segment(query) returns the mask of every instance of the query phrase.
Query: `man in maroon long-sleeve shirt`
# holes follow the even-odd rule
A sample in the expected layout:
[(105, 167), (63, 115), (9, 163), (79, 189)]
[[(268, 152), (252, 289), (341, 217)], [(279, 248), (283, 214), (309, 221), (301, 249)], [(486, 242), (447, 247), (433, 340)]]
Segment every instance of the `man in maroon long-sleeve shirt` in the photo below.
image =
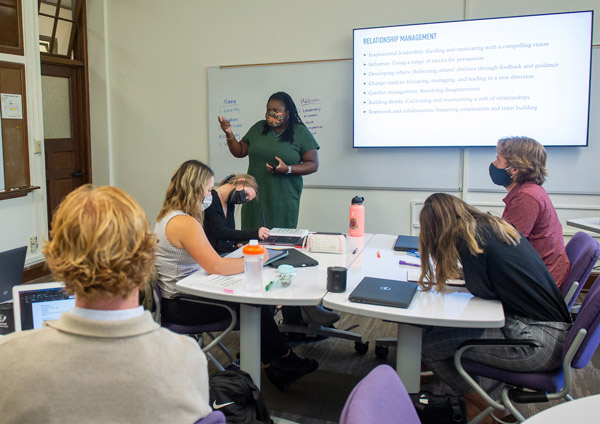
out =
[(561, 224), (549, 196), (542, 186), (546, 176), (546, 152), (543, 146), (535, 140), (524, 137), (501, 138), (497, 145), (497, 158), (490, 166), (490, 175), (494, 183), (504, 186), (509, 193), (503, 200), (506, 206), (504, 210), (503, 217), (517, 228), (528, 240), (539, 254), (549, 270), (558, 286), (562, 284), (570, 268), (570, 264), (565, 249)]

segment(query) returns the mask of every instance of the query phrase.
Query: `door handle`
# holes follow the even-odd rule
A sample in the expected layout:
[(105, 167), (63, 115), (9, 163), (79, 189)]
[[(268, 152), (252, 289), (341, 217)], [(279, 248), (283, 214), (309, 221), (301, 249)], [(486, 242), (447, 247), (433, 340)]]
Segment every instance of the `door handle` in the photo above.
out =
[(78, 170), (77, 169), (74, 173), (73, 171), (72, 177), (82, 177), (83, 175), (82, 171)]

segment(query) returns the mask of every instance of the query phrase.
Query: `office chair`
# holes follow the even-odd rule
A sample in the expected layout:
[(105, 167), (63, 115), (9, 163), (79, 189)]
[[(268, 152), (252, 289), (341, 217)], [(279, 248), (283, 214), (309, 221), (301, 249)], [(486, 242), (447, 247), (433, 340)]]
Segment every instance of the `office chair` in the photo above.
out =
[(348, 398), (342, 411), (339, 424), (377, 424), (384, 423), (407, 424), (420, 424), (420, 420), (409, 396), (395, 370), (387, 365), (380, 365), (375, 368), (355, 386)]
[[(176, 333), (184, 335), (188, 335), (196, 340), (208, 359), (211, 360), (220, 371), (226, 370), (223, 366), (214, 356), (210, 351), (216, 346), (228, 357), (228, 363), (234, 362), (232, 355), (222, 342), (223, 338), (229, 334), (236, 328), (237, 322), (237, 314), (235, 310), (229, 306), (221, 303), (211, 302), (192, 296), (181, 294), (176, 297), (177, 299), (199, 304), (212, 305), (223, 308), (229, 312), (231, 318), (206, 324), (189, 326), (172, 323), (165, 321), (161, 316), (161, 291), (157, 281), (157, 274), (155, 268), (148, 279), (147, 286), (152, 287), (152, 297), (154, 305), (154, 320), (162, 326)], [(212, 341), (204, 346), (204, 341), (203, 334), (206, 334)], [(214, 336), (214, 332), (221, 332), (219, 336)]]
[(212, 412), (195, 422), (194, 424), (226, 424), (226, 418), (224, 414), (220, 411), (212, 411)]
[[(515, 372), (498, 368), (462, 358), (463, 353), (469, 349), (480, 346), (542, 346), (537, 340), (478, 340), (466, 341), (460, 346), (455, 355), (454, 360), (457, 371), (467, 382), (490, 406), (469, 423), (476, 424), (495, 410), (504, 411), (506, 407), (519, 422), (526, 420), (513, 403), (533, 403), (561, 399), (574, 400), (570, 395), (572, 384), (572, 369), (584, 368), (590, 361), (600, 342), (600, 277), (598, 277), (589, 291), (581, 306), (580, 311), (566, 339), (562, 355), (562, 365), (554, 370), (543, 372)], [(490, 378), (505, 383), (500, 400), (494, 400), (479, 386), (472, 376), (478, 376)]]
[(317, 322), (307, 321), (305, 325), (284, 323), (279, 324), (279, 329), (281, 333), (296, 333), (305, 334), (308, 336), (315, 336), (334, 337), (352, 341), (354, 341), (356, 351), (361, 354), (365, 354), (368, 350), (368, 342), (363, 342), (360, 334), (351, 331), (359, 325), (355, 325), (343, 330), (326, 326)]
[(584, 232), (580, 231), (573, 235), (573, 236), (565, 246), (566, 252), (570, 262), (570, 270), (560, 288), (560, 291), (570, 311), (577, 297), (587, 280), (600, 254), (600, 245), (591, 236)]

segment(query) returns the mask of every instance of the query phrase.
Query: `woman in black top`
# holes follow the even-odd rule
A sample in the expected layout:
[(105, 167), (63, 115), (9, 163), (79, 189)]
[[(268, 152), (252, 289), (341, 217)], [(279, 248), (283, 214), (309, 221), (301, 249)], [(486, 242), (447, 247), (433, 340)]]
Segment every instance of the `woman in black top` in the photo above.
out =
[[(542, 343), (543, 347), (476, 348), (464, 353), (465, 358), (505, 369), (534, 372), (554, 369), (561, 365), (562, 348), (571, 324), (571, 317), (551, 275), (536, 251), (518, 231), (503, 219), (483, 213), (454, 196), (436, 192), (426, 200), (420, 215), (420, 239), (421, 269), (420, 286), (427, 291), (433, 287), (439, 290), (443, 289), (446, 281), (460, 273), (459, 263), (462, 267), (467, 289), (475, 295), (485, 299), (496, 299), (501, 302), (505, 313), (505, 327), (489, 329), (459, 328), (430, 328), (424, 332), (422, 353), (424, 364), (455, 391), (464, 396), (469, 420), (488, 406), (458, 374), (454, 366), (453, 358), (458, 346), (466, 340), (484, 338), (506, 339), (511, 338), (535, 339)], [(494, 422), (490, 416), (482, 423)]]
[(264, 227), (254, 230), (244, 231), (235, 229), (235, 222), (234, 213), (236, 205), (252, 201), (258, 194), (258, 186), (254, 177), (247, 174), (231, 174), (220, 183), (219, 187), (211, 191), (212, 203), (204, 212), (204, 230), (209, 241), (218, 254), (230, 253), (240, 247), (242, 243), (251, 239), (266, 239), (269, 235), (269, 229)]

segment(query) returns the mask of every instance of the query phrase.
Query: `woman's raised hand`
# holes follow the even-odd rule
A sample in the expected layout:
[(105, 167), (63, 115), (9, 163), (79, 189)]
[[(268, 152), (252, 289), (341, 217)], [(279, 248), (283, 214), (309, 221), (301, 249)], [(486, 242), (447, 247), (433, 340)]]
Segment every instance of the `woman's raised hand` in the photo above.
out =
[(233, 134), (233, 130), (232, 130), (230, 122), (223, 116), (218, 116), (218, 120), (220, 124), (221, 128), (225, 133), (228, 136)]

